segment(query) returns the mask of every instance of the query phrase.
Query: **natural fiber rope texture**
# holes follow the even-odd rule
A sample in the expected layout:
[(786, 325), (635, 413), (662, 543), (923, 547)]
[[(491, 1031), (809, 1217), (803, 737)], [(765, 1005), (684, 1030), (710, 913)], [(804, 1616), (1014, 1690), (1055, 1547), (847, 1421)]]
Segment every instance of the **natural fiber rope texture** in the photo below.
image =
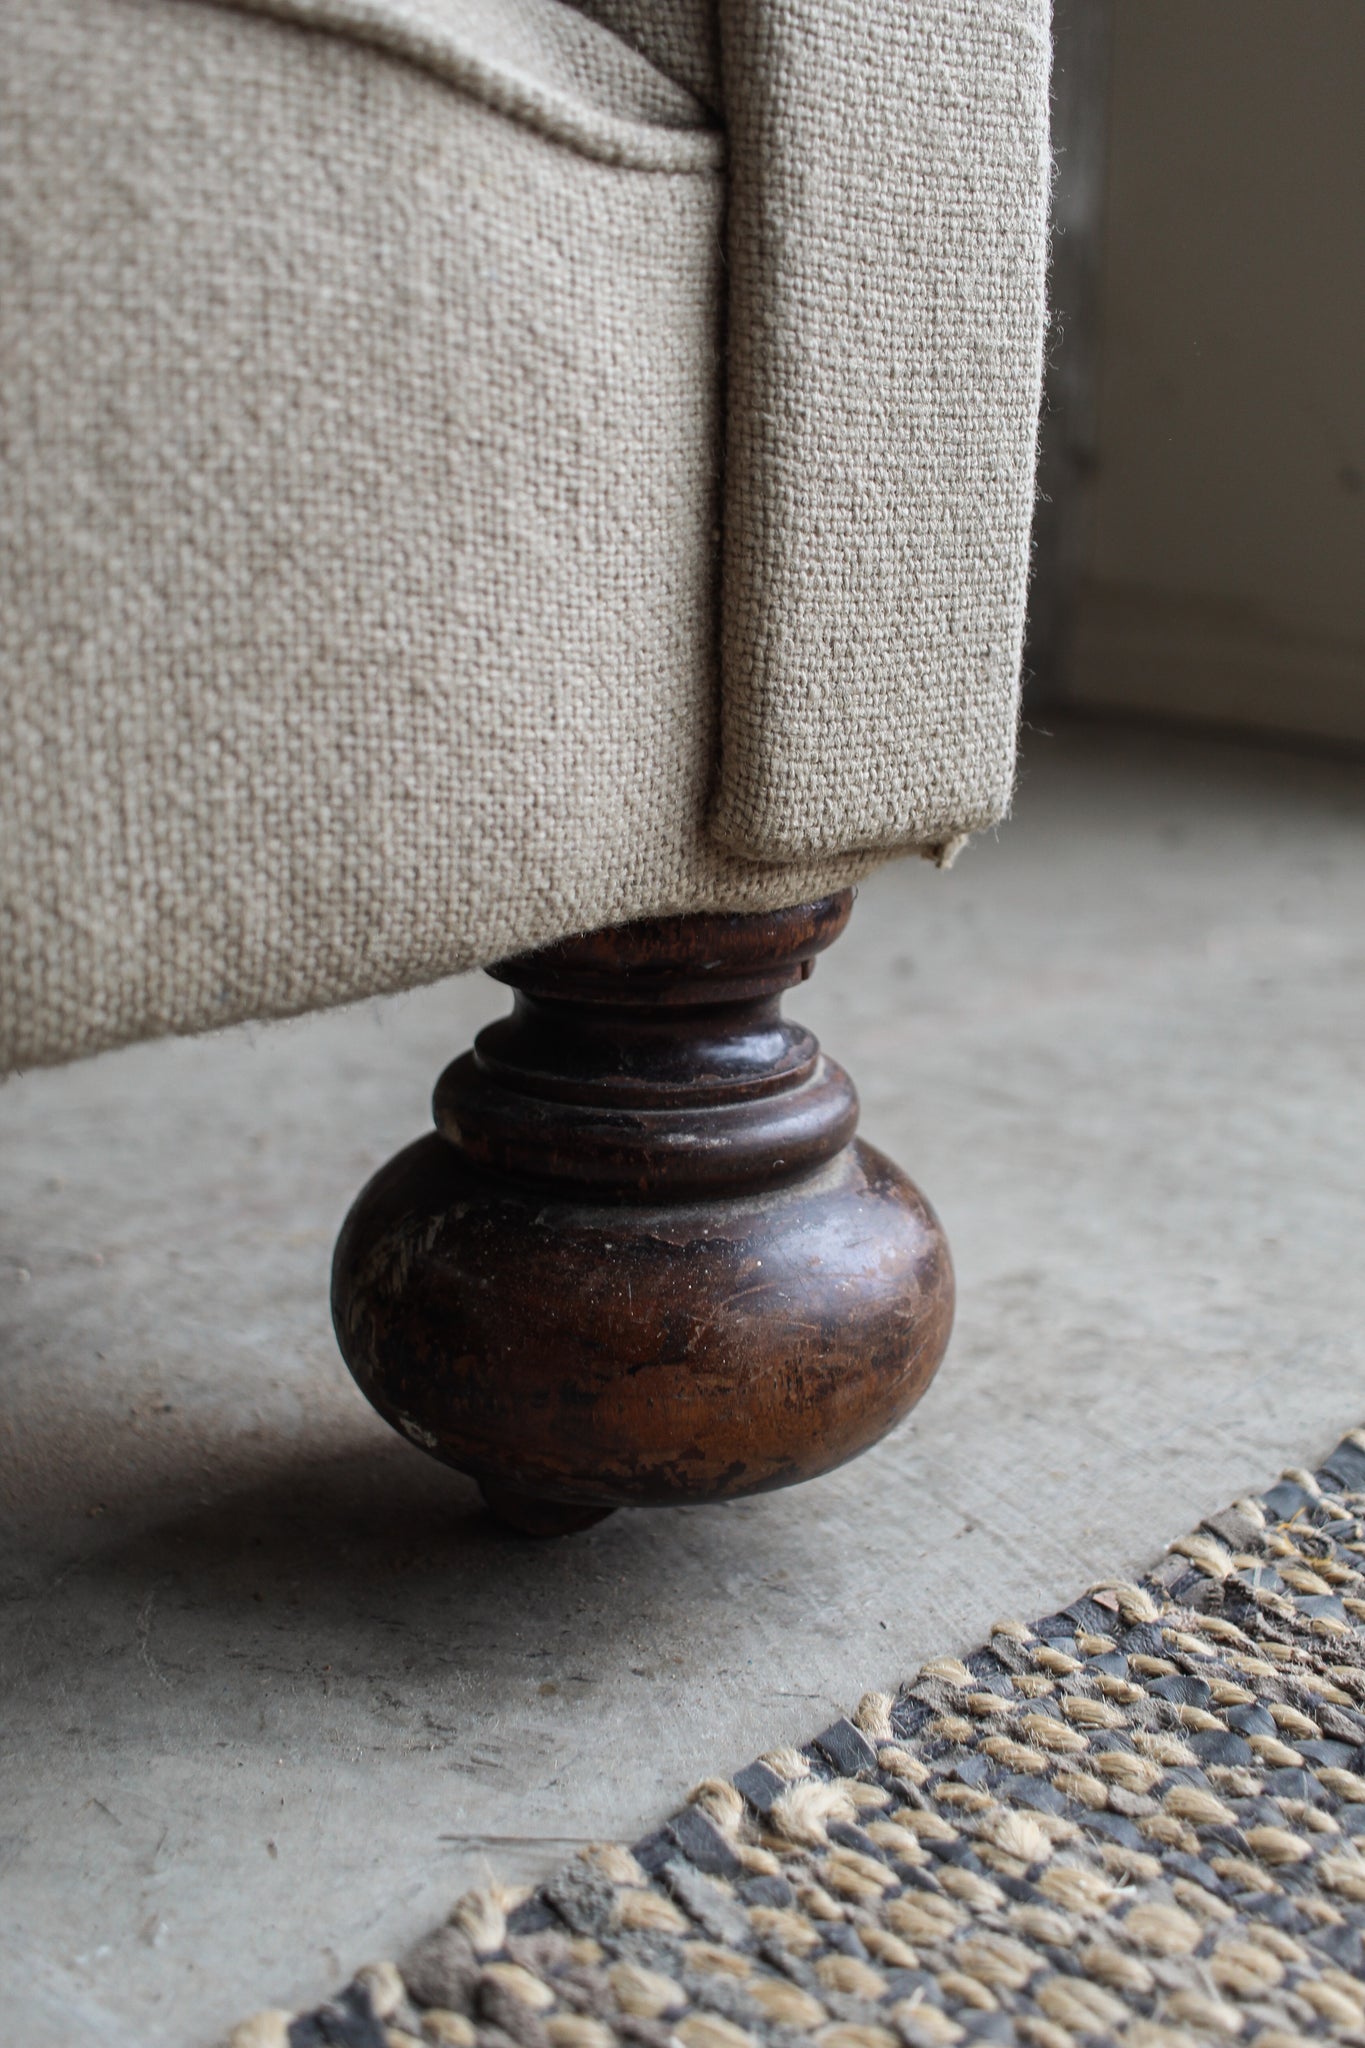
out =
[(400, 1963), (366, 1967), (335, 2002), (300, 2017), (263, 2012), (236, 2029), (229, 2048), (792, 2048), (933, 2048), (973, 2040), (1062, 2048), (1093, 2041), (1166, 2048), (1235, 2040), (1266, 2048), (1313, 2040), (1365, 2044), (1365, 1431), (1353, 1431), (1316, 1473), (1292, 1470), (1262, 1498), (1240, 1500), (1177, 1543), (1142, 1583), (1102, 1582), (1065, 1610), (1032, 1624), (1002, 1621), (976, 1654), (930, 1662), (896, 1699), (874, 1693), (803, 1749), (775, 1750), (730, 1781), (706, 1780), (678, 1816), (633, 1849), (599, 1846), (536, 1893), (474, 1892)]

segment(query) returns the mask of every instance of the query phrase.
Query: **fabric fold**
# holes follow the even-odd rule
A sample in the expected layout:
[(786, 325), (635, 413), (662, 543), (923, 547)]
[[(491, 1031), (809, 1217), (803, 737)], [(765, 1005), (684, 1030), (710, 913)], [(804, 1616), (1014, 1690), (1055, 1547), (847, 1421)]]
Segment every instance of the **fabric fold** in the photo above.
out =
[(562, 0), (218, 0), (222, 4), (358, 41), (412, 62), (496, 111), (594, 160), (627, 169), (686, 173), (719, 168), (724, 156), (724, 139), (701, 102), (631, 45)]

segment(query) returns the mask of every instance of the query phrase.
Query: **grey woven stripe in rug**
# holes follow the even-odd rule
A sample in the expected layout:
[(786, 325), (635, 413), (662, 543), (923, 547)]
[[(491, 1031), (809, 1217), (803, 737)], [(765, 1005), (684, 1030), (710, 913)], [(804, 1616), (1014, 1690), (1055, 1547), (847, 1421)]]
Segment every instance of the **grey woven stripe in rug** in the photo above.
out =
[(1307, 2040), (1365, 2042), (1365, 1431), (1354, 1431), (1315, 1474), (1293, 1470), (1267, 1493), (1209, 1518), (1138, 1585), (1110, 1581), (1033, 1625), (1002, 1621), (976, 1654), (928, 1663), (895, 1699), (874, 1693), (804, 1748), (773, 1751), (732, 1780), (704, 1782), (676, 1818), (634, 1848), (596, 1847), (535, 1894), (473, 1893), (399, 1964), (372, 1964), (331, 2004), (299, 2017), (263, 2013), (237, 2030), (231, 2048), (799, 2048), (914, 2048), (977, 2040), (1057, 2048), (1113, 2040), (1139, 2048), (1237, 2039), (1266, 2048)]

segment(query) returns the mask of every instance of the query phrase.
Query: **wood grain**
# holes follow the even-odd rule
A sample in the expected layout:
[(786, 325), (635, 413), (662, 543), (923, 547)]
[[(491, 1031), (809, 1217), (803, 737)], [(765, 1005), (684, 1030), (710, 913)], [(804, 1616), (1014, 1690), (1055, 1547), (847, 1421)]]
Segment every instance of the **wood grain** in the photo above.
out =
[(478, 1480), (495, 1513), (536, 1534), (580, 1527), (617, 1506), (712, 1501), (789, 1484), (833, 1467), (878, 1439), (920, 1396), (943, 1356), (952, 1322), (953, 1272), (941, 1226), (900, 1169), (854, 1137), (858, 1104), (851, 1081), (803, 1028), (782, 1018), (781, 999), (848, 921), (847, 893), (774, 914), (657, 919), (569, 941), (503, 964), (494, 972), (516, 990), (515, 1006), (442, 1075), (435, 1092), (436, 1129), (382, 1169), (360, 1196), (337, 1243), (332, 1302), (341, 1350), (375, 1408), (415, 1443)]

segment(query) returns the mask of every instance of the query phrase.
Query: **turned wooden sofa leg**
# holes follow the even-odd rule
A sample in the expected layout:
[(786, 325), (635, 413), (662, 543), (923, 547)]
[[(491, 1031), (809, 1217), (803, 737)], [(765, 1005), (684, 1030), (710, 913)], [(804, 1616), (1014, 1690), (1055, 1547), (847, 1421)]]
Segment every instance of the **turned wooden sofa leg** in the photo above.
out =
[(659, 918), (571, 939), (493, 968), (517, 992), (512, 1014), (488, 1026), (436, 1084), (435, 1129), (384, 1167), (361, 1193), (340, 1235), (333, 1268), (333, 1314), (345, 1361), (375, 1408), (415, 1444), (476, 1479), (498, 1517), (535, 1535), (583, 1528), (618, 1506), (716, 1501), (796, 1482), (831, 1468), (877, 1441), (920, 1396), (941, 1360), (951, 1329), (954, 1281), (946, 1242), (933, 1211), (901, 1170), (854, 1136), (858, 1101), (849, 1078), (779, 1006), (848, 921), (850, 892), (773, 913)]

